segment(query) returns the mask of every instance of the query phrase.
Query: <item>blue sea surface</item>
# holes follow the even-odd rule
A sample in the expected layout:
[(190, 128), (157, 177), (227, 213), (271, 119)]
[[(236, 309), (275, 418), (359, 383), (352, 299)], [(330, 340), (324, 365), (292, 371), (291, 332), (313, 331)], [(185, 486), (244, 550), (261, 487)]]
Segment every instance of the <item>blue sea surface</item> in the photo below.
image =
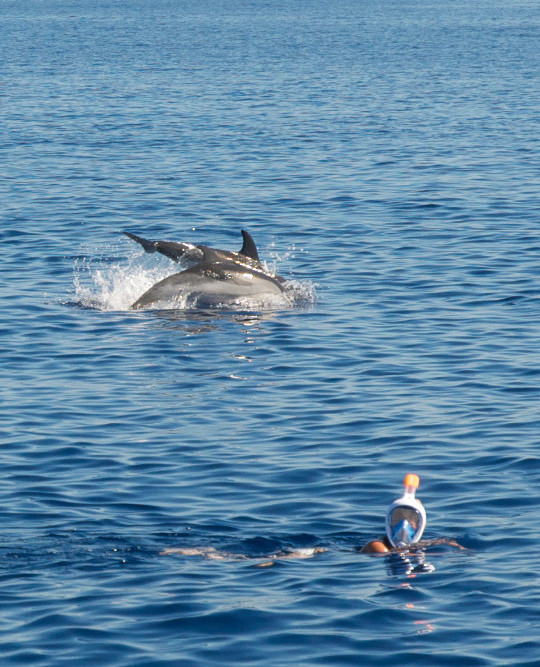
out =
[[(412, 0), (408, 2), (365, 0), (197, 0), (0, 0), (0, 240), (1, 244), (0, 379), (0, 665), (147, 667), (409, 665), (540, 666), (540, 579), (538, 575), (540, 468), (540, 4), (532, 0)], [(239, 250), (241, 229), (250, 230), (267, 265), (288, 280), (294, 299), (271, 308), (130, 311), (129, 305), (157, 280), (179, 269), (166, 258), (147, 254), (120, 232)], [(384, 531), (384, 514), (409, 471), (419, 474), (428, 521), (424, 538), (451, 538), (466, 548), (429, 546), (416, 569), (396, 556), (367, 556), (357, 549)], [(280, 558), (297, 550), (312, 558)]]

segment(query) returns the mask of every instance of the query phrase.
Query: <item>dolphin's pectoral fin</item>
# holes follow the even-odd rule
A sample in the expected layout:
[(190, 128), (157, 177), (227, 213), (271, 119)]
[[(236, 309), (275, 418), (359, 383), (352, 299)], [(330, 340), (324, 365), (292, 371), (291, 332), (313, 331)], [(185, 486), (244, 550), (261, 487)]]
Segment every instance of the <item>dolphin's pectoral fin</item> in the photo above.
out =
[(166, 256), (176, 262), (180, 261), (184, 256), (191, 261), (200, 261), (203, 256), (202, 251), (193, 244), (177, 242), (159, 241), (149, 241), (129, 232), (123, 232), (125, 235), (139, 243), (147, 253), (157, 252)]
[(252, 259), (258, 262), (260, 261), (259, 258), (257, 248), (253, 239), (249, 233), (245, 230), (241, 230), (243, 238), (243, 245), (239, 253)]

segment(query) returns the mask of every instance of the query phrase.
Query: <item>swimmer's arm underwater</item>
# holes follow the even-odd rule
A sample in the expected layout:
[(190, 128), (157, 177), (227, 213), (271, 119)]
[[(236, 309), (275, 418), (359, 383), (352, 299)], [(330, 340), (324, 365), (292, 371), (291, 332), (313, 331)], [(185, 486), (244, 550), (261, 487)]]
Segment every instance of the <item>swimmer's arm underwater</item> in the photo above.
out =
[[(218, 550), (213, 547), (207, 547), (205, 548), (168, 548), (160, 552), (160, 555), (170, 555), (175, 554), (187, 556), (199, 556), (211, 560), (227, 561), (244, 560), (257, 560), (257, 557), (240, 554), (234, 554)], [(312, 547), (308, 548), (299, 548), (290, 550), (280, 551), (269, 556), (270, 560), (266, 560), (262, 562), (255, 564), (254, 567), (268, 567), (273, 565), (277, 560), (292, 559), (304, 559), (311, 558), (317, 554), (324, 553), (327, 549), (320, 547)]]

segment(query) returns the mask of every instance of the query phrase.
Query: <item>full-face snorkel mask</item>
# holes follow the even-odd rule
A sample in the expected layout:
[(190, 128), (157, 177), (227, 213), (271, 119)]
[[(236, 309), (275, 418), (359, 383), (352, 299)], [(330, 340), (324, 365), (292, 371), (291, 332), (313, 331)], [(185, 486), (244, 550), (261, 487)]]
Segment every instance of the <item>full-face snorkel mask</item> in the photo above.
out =
[(419, 541), (424, 531), (426, 524), (426, 515), (425, 510), (420, 500), (416, 499), (415, 494), (420, 482), (419, 477), (414, 474), (406, 474), (404, 481), (404, 492), (402, 497), (394, 501), (388, 509), (386, 517), (386, 534), (391, 545), (398, 548), (402, 548)]

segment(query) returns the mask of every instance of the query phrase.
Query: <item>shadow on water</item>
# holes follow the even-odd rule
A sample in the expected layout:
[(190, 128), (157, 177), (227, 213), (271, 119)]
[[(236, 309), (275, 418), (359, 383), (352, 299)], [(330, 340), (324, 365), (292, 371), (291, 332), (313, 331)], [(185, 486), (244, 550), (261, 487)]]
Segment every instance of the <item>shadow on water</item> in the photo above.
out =
[(244, 327), (253, 327), (266, 321), (276, 320), (279, 311), (258, 312), (232, 311), (212, 309), (199, 310), (194, 308), (186, 310), (159, 310), (147, 311), (153, 318), (166, 324), (181, 329), (190, 334), (200, 334), (218, 330), (226, 323), (238, 324)]

